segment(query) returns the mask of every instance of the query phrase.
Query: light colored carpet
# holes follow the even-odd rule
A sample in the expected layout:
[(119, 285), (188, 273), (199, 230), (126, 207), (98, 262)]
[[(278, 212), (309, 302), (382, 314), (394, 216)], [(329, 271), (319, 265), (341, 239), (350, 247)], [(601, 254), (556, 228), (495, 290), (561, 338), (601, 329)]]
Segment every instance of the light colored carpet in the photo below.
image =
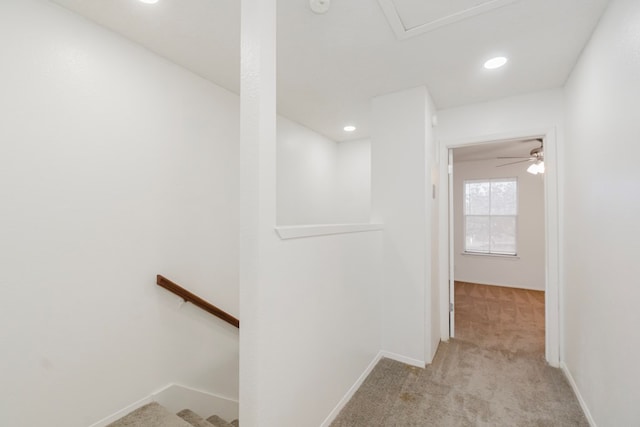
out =
[(455, 335), (457, 339), (474, 343), (486, 348), (499, 350), (520, 351), (544, 355), (545, 327), (545, 296), (543, 291), (537, 291), (476, 284), (464, 282), (455, 282)]
[[(439, 426), (519, 426), (532, 427), (589, 426), (574, 395), (562, 372), (547, 365), (543, 357), (544, 339), (544, 328), (540, 347), (539, 301), (543, 294), (521, 293), (504, 288), (501, 298), (495, 298), (497, 289), (473, 289), (469, 285), (464, 291), (470, 293), (466, 308), (456, 305), (457, 314), (462, 315), (457, 333), (458, 338), (440, 345), (433, 363), (423, 370), (387, 359), (381, 360), (333, 423), (332, 427), (361, 426)], [(528, 330), (535, 331), (532, 337)]]

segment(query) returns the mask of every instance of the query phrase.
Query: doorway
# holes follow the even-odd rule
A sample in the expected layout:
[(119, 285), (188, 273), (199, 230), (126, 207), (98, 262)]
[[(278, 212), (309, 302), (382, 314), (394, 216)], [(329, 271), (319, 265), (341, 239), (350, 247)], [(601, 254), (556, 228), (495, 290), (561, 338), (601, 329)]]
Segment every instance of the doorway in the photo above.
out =
[[(532, 291), (535, 299), (544, 298), (544, 318), (541, 322), (544, 326), (544, 350), (547, 361), (553, 366), (559, 366), (559, 279), (559, 274), (557, 182), (557, 167), (555, 130), (535, 134), (515, 135), (506, 135), (500, 138), (478, 138), (474, 140), (451, 142), (442, 141), (440, 147), (440, 164), (450, 164), (450, 168), (441, 168), (440, 182), (449, 182), (450, 188), (454, 188), (455, 169), (454, 162), (454, 150), (473, 147), (470, 152), (477, 151), (487, 157), (489, 144), (504, 144), (541, 140), (544, 146), (544, 157), (545, 171), (540, 183), (542, 188), (542, 223), (534, 227), (540, 239), (542, 247), (540, 261), (539, 276), (534, 281), (538, 285), (532, 286), (530, 281), (524, 284), (522, 278), (530, 278), (531, 274), (521, 274), (517, 284)], [(461, 256), (482, 258), (497, 257), (506, 257), (500, 261), (509, 261), (515, 264), (518, 255), (512, 253), (483, 255), (469, 254), (461, 255), (460, 242), (456, 248), (455, 219), (455, 197), (460, 198), (461, 205), (463, 196), (459, 194), (449, 197), (449, 191), (442, 191), (440, 200), (441, 217), (450, 219), (440, 222), (440, 252), (445, 259), (440, 263), (441, 281), (441, 334), (444, 341), (456, 335), (455, 290), (456, 258)], [(498, 245), (494, 252), (508, 252), (509, 248)], [(483, 246), (471, 244), (471, 251)], [(545, 293), (535, 298), (535, 290)], [(506, 159), (493, 159), (509, 163)], [(510, 174), (501, 173), (503, 179)], [(491, 285), (500, 284), (484, 280)], [(489, 157), (510, 157), (506, 155), (494, 156)], [(484, 186), (491, 185), (489, 180)], [(525, 171), (529, 166), (522, 166)], [(468, 286), (464, 291), (471, 291)], [(494, 293), (498, 288), (491, 288)], [(473, 182), (468, 185), (473, 186)]]
[(454, 289), (450, 296), (453, 307), (450, 335), (458, 339), (492, 348), (502, 348), (512, 351), (520, 350), (544, 354), (544, 293), (545, 289), (544, 226), (544, 160), (543, 139), (535, 139), (495, 142), (451, 149), (453, 162), (452, 179), (453, 184), (449, 189), (453, 207), (453, 241)]

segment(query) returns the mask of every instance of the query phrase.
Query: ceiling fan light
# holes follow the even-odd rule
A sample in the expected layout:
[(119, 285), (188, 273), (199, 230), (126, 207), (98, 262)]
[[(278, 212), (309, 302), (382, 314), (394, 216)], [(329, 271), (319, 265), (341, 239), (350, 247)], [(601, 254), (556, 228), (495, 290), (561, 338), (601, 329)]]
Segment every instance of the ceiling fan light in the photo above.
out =
[(527, 172), (533, 174), (533, 175), (542, 174), (545, 172), (545, 166), (543, 161), (539, 160), (527, 167)]
[(545, 171), (545, 166), (544, 161), (540, 161), (539, 163), (538, 161), (538, 169), (537, 167), (538, 173), (544, 173)]

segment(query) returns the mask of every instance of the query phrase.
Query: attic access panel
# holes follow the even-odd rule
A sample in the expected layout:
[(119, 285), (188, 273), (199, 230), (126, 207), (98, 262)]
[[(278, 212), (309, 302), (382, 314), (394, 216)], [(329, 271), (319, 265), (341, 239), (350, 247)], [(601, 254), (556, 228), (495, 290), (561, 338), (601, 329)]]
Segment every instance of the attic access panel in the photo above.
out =
[(405, 0), (378, 0), (388, 20), (398, 39), (407, 39), (468, 18), (475, 16), (515, 3), (520, 0), (431, 0), (427, 1)]

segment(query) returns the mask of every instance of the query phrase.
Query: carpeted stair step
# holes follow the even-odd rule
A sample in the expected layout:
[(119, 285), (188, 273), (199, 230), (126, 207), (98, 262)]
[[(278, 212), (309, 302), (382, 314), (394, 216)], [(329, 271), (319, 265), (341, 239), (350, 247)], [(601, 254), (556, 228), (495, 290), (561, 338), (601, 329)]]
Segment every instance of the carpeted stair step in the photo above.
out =
[(228, 422), (216, 415), (214, 415), (206, 419), (211, 424), (216, 427), (234, 427), (233, 424), (232, 424)]
[(189, 409), (185, 409), (177, 413), (177, 417), (178, 416), (186, 421), (194, 427), (214, 427), (214, 425), (210, 423), (206, 420), (191, 410)]
[(108, 425), (107, 427), (194, 427), (184, 420), (166, 409), (157, 403), (153, 402), (142, 407), (132, 412), (120, 419)]

